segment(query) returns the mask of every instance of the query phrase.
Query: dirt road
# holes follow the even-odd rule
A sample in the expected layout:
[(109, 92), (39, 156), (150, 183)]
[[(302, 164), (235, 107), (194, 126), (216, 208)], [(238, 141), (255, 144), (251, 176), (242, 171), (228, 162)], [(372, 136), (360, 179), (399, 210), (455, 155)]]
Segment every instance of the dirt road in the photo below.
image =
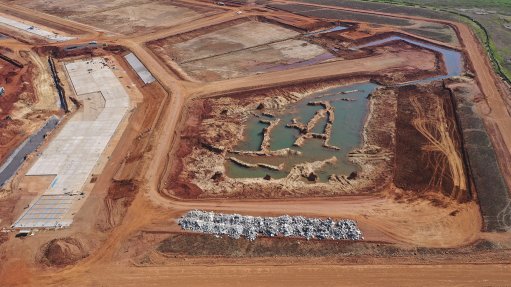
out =
[(191, 97), (207, 97), (249, 90), (255, 88), (265, 88), (290, 84), (295, 83), (302, 83), (310, 81), (326, 80), (351, 75), (371, 75), (377, 72), (381, 73), (386, 70), (401, 68), (409, 68), (426, 71), (430, 71), (435, 69), (435, 58), (434, 54), (423, 51), (406, 51), (398, 55), (390, 54), (384, 54), (360, 59), (328, 62), (308, 67), (304, 67), (283, 71), (267, 73), (240, 78), (200, 84), (189, 84), (189, 92)]
[(457, 264), (453, 265), (324, 265), (320, 264), (308, 265), (292, 265), (288, 266), (260, 264), (250, 265), (212, 265), (136, 267), (112, 267), (93, 268), (86, 274), (58, 282), (58, 284), (80, 286), (97, 286), (102, 284), (107, 277), (109, 286), (159, 286), (163, 285), (174, 286), (280, 286), (286, 285), (293, 286), (440, 286), (506, 286), (511, 281), (511, 265), (490, 264), (486, 265)]

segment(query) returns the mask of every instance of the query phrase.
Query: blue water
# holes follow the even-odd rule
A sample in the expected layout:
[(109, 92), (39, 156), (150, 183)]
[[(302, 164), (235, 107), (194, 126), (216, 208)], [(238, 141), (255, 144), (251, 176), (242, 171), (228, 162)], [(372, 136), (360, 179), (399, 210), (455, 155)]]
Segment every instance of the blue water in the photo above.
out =
[(347, 26), (337, 25), (335, 27), (323, 30), (316, 31), (304, 34), (304, 36), (309, 36), (316, 35), (333, 32), (340, 31), (342, 31), (348, 29), (348, 27)]
[(269, 124), (263, 123), (260, 122), (260, 118), (255, 117), (251, 117), (247, 122), (246, 126), (246, 130), (244, 132), (244, 139), (235, 149), (242, 150), (255, 151), (259, 150), (263, 139), (263, 129), (269, 126)]

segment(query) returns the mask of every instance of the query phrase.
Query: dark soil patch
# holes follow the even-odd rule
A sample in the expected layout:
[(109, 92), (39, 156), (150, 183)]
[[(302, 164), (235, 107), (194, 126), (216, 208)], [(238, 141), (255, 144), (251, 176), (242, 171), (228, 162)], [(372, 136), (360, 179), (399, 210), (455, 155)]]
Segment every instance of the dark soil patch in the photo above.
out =
[[(440, 188), (445, 195), (450, 195), (454, 188), (447, 166), (438, 166), (438, 157), (443, 155), (425, 151), (424, 149), (430, 142), (417, 130), (413, 124), (413, 120), (417, 118), (418, 114), (412, 105), (411, 100), (416, 99), (426, 118), (434, 117), (434, 111), (438, 104), (437, 99), (440, 98), (446, 118), (451, 119), (454, 125), (454, 115), (449, 92), (443, 89), (439, 83), (428, 86), (405, 86), (398, 89), (398, 112), (396, 126), (396, 141), (395, 172), (394, 182), (396, 186), (407, 190), (414, 191), (421, 194), (429, 190)], [(452, 133), (451, 136), (455, 143), (457, 143), (459, 149), (459, 141), (457, 133)], [(465, 198), (459, 200), (464, 201), (468, 199), (468, 193), (466, 193)], [(455, 126), (452, 130), (456, 130)]]
[[(320, 256), (343, 255), (348, 256), (368, 252), (377, 244), (360, 243), (349, 241), (327, 241), (294, 239), (284, 238), (259, 238), (254, 241), (250, 241), (243, 239), (234, 239), (226, 237), (216, 237), (212, 235), (192, 234), (175, 234), (161, 242), (157, 249), (160, 252), (167, 254), (177, 254), (191, 256), (214, 256), (237, 257), (271, 257), (276, 256), (283, 257), (296, 256), (294, 257), (311, 256), (316, 257)], [(385, 244), (381, 244), (380, 250), (382, 255), (392, 255), (398, 253), (399, 249), (391, 245)]]
[(343, 0), (344, 1), (330, 0), (299, 0), (299, 2), (314, 4), (328, 5), (347, 8), (364, 10), (373, 11), (381, 11), (386, 13), (419, 16), (427, 18), (436, 19), (456, 19), (454, 16), (448, 13), (440, 11), (434, 11), (427, 9), (416, 7), (397, 5), (390, 3), (383, 3), (379, 2)]
[(470, 99), (465, 90), (456, 88), (452, 90), (456, 106), (456, 112), (463, 137), (464, 146), (470, 174), (472, 180), (476, 191), (483, 218), (485, 231), (508, 231), (511, 227), (511, 200), (508, 188), (506, 184), (499, 166), (496, 153), (492, 144), (487, 130), (481, 117), (475, 112), (475, 108), (473, 103), (474, 99)]
[(358, 241), (309, 240), (290, 238), (258, 238), (254, 241), (249, 241), (245, 239), (234, 239), (226, 237), (217, 237), (213, 235), (189, 233), (185, 234), (173, 234), (159, 243), (156, 249), (163, 254), (171, 256), (196, 257), (204, 257), (215, 256), (225, 258), (255, 258), (264, 257), (281, 258), (302, 257), (306, 258), (323, 257), (330, 257), (345, 263), (356, 263), (371, 262), (378, 258), (394, 258), (405, 261), (410, 258), (415, 262), (419, 261), (428, 262), (439, 262), (451, 260), (458, 256), (470, 256), (472, 262), (483, 261), (493, 258), (497, 260), (509, 261), (509, 250), (503, 250), (495, 243), (488, 241), (479, 241), (470, 246), (455, 248), (441, 248), (407, 247), (378, 242)]
[(133, 200), (136, 194), (136, 190), (137, 184), (132, 180), (122, 180), (118, 181), (113, 181), (109, 188), (106, 200), (110, 200), (117, 201), (122, 200), (125, 207), (129, 206)]
[(101, 231), (107, 231), (117, 226), (121, 223), (128, 208), (134, 200), (138, 190), (137, 182), (133, 180), (113, 180), (108, 190), (108, 192), (104, 200), (104, 204), (103, 211), (106, 215), (99, 218), (101, 218), (98, 226)]
[(402, 30), (413, 34), (432, 39), (446, 43), (451, 43), (453, 37), (451, 35), (444, 33), (435, 31), (431, 31), (420, 29), (411, 28), (407, 28)]
[(348, 11), (325, 9), (318, 9), (318, 7), (296, 4), (272, 4), (271, 7), (279, 9), (293, 13), (305, 16), (321, 18), (328, 19), (343, 20), (344, 21), (349, 20), (365, 22), (376, 24), (381, 24), (399, 26), (409, 26), (413, 24), (409, 21), (404, 19), (399, 19), (390, 17), (373, 15), (369, 14), (359, 13)]

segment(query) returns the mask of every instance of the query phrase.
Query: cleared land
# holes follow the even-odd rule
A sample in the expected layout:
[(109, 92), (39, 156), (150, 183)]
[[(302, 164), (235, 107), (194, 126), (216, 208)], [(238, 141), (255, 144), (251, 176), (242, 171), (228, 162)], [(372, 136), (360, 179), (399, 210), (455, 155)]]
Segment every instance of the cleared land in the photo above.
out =
[[(464, 21), (473, 25), (476, 33), (482, 41), (486, 41), (486, 37), (481, 29), (469, 21), (465, 18), (458, 16), (458, 14), (467, 16), (479, 22), (489, 35), (491, 48), (494, 52), (496, 59), (502, 67), (508, 78), (511, 78), (511, 54), (509, 40), (511, 37), (511, 30), (507, 29), (505, 25), (510, 22), (511, 10), (511, 4), (507, 1), (479, 1), (475, 0), (471, 1), (459, 0), (442, 1), (434, 0), (421, 0), (403, 1), (399, 0), (385, 1), (373, 0), (375, 1), (343, 1), (341, 2), (333, 0), (300, 0), (299, 2), (315, 4), (329, 5), (354, 9), (370, 10), (378, 12), (393, 13), (404, 15), (409, 15), (420, 16), (434, 19)], [(440, 35), (436, 32), (426, 30), (417, 31), (419, 35), (435, 38)], [(439, 8), (447, 11), (438, 11)], [(419, 4), (422, 8), (415, 6)], [(448, 11), (455, 12), (450, 14)], [(415, 33), (415, 31), (409, 31)]]
[[(70, 1), (24, 0), (1, 5), (11, 14), (47, 27), (88, 30), (70, 42), (46, 44), (10, 31), (4, 51), (43, 71), (49, 54), (56, 59), (57, 85), (64, 89), (71, 113), (65, 114), (61, 132), (49, 135), (41, 150), (43, 155), (74, 120), (90, 121), (101, 117), (101, 110), (109, 106), (102, 90), (88, 88), (73, 90), (73, 78), (60, 63), (89, 62), (96, 57), (116, 59), (110, 67), (119, 86), (134, 102), (128, 117), (102, 154), (81, 188), (86, 198), (68, 212), (74, 221), (67, 229), (37, 231), (36, 235), (20, 239), (12, 232), (0, 232), (0, 285), (15, 286), (64, 285), (166, 285), (286, 285), (327, 285), (344, 283), (363, 286), (387, 276), (393, 280), (392, 285), (456, 284), (467, 285), (504, 284), (510, 280), (506, 267), (511, 263), (511, 214), (507, 184), (510, 139), (506, 129), (510, 120), (499, 82), (470, 30), (463, 24), (402, 15), (377, 8), (367, 12), (323, 5), (308, 5), (308, 10), (354, 13), (348, 17), (375, 16), (378, 24), (355, 19), (317, 18), (266, 7), (260, 4), (297, 4), (285, 1), (248, 1), (240, 6), (228, 0), (225, 7), (207, 1)], [(360, 166), (354, 173), (335, 172), (331, 178), (318, 177), (313, 170), (333, 160), (302, 165), (287, 183), (275, 178), (235, 179), (221, 172), (233, 146), (242, 138), (249, 118), (258, 117), (265, 126), (257, 154), (251, 162), (267, 164), (262, 168), (281, 168), (271, 165), (275, 139), (282, 135), (275, 123), (284, 120), (283, 113), (302, 98), (308, 102), (311, 113), (292, 120), (291, 135), (306, 139), (303, 147), (315, 139), (321, 148), (345, 148), (346, 159)], [(365, 237), (362, 242), (303, 240), (291, 237), (264, 237), (252, 242), (192, 233), (181, 229), (176, 220), (192, 209), (274, 218), (285, 214), (329, 220), (353, 219)], [(39, 156), (32, 154), (0, 196), (0, 227), (8, 227), (44, 189), (58, 183), (53, 175), (25, 176)], [(355, 103), (368, 108), (351, 137), (360, 137), (355, 150), (327, 140), (338, 133), (335, 122), (351, 125), (354, 118), (335, 103), (336, 99), (351, 108)], [(456, 61), (456, 73), (452, 75), (450, 58), (412, 42), (392, 41), (357, 49), (362, 44), (397, 36), (411, 37), (415, 34), (415, 41), (459, 49), (465, 61)], [(54, 96), (35, 103), (41, 107), (55, 105), (57, 98), (48, 73), (36, 73), (36, 79), (26, 78), (13, 86), (26, 81), (39, 93)], [(351, 92), (321, 95), (330, 88), (370, 81), (381, 88), (357, 100)], [(131, 52), (157, 81), (146, 84), (124, 58)], [(158, 16), (160, 8), (164, 13), (178, 11), (185, 16), (164, 27), (143, 14)], [(11, 94), (8, 115), (14, 116), (18, 99)], [(66, 205), (72, 196), (59, 194), (56, 202), (43, 203)], [(80, 75), (84, 88), (94, 81), (88, 71)], [(197, 21), (185, 10), (168, 10), (164, 6), (187, 8), (199, 14)], [(80, 150), (86, 143), (73, 149), (74, 157), (90, 161)], [(108, 28), (109, 32), (80, 23), (97, 14), (91, 26)], [(310, 31), (333, 28), (339, 25), (348, 27), (315, 34)], [(320, 120), (327, 121), (322, 131)], [(291, 151), (286, 157), (300, 155)]]
[(0, 51), (2, 58), (0, 61), (0, 86), (5, 88), (5, 92), (0, 98), (0, 163), (4, 163), (5, 159), (24, 141), (33, 133), (40, 129), (47, 119), (53, 114), (58, 114), (58, 98), (52, 84), (47, 67), (42, 63), (39, 56), (31, 54), (24, 54), (25, 57), (17, 56), (13, 51)]
[(39, 9), (47, 13), (58, 16), (103, 29), (115, 33), (140, 35), (145, 33), (195, 20), (216, 13), (221, 10), (203, 8), (199, 5), (190, 5), (181, 6), (184, 2), (176, 1), (154, 1), (142, 0), (130, 1), (126, 0), (104, 1), (79, 1), (54, 0), (46, 2), (20, 1), (15, 4), (34, 9)]
[(54, 32), (48, 31), (32, 25), (24, 23), (8, 18), (0, 16), (0, 24), (12, 27), (37, 36), (42, 37), (46, 39), (51, 41), (62, 42), (70, 40), (75, 39), (74, 37), (61, 36)]
[(333, 57), (328, 51), (317, 45), (298, 39), (300, 33), (277, 25), (248, 19), (244, 19), (216, 26), (210, 27), (210, 32), (196, 31), (152, 42), (149, 46), (163, 59), (170, 58), (175, 61), (188, 73), (199, 80), (208, 81), (231, 78), (235, 78), (263, 72), (267, 69), (279, 67), (283, 69), (287, 66), (301, 62), (305, 62), (316, 58), (318, 62)]

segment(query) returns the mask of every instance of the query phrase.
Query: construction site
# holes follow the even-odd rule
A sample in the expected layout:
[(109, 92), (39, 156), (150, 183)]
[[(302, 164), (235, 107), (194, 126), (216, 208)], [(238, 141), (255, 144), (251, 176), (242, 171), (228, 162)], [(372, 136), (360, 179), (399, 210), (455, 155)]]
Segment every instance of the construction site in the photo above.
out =
[(430, 17), (422, 8), (362, 9), (357, 5), (342, 5), (330, 0), (270, 1), (129, 0), (101, 1), (25, 0), (17, 1), (0, 0), (0, 259), (0, 286), (121, 286), (161, 285), (208, 286), (283, 286), (329, 286), (342, 279), (348, 286), (366, 286), (373, 281), (394, 286), (456, 283), (461, 286), (506, 285), (511, 278), (511, 87), (497, 74), (480, 41), (468, 25), (455, 19)]

